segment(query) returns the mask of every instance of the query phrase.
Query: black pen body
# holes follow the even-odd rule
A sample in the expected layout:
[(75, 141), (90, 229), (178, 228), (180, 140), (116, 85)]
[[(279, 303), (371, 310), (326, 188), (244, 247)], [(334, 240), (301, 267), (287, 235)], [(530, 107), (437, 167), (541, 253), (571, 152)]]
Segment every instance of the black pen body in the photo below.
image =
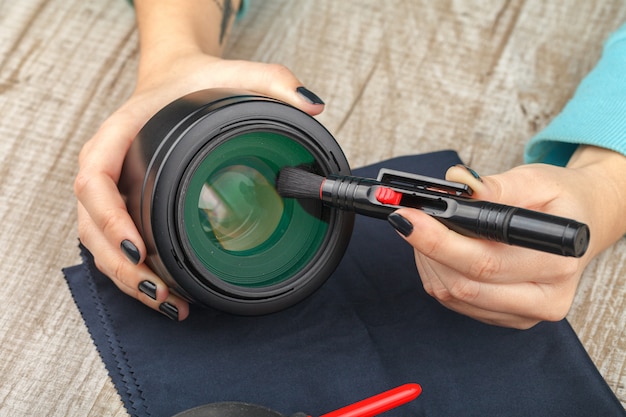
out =
[(446, 211), (431, 214), (451, 229), (466, 236), (475, 237), (567, 256), (579, 257), (583, 255), (587, 249), (590, 235), (588, 226), (574, 220), (541, 212), (489, 202), (464, 198), (446, 198)]
[[(324, 180), (320, 188), (320, 199), (329, 206), (376, 218), (386, 219), (389, 214), (403, 206), (418, 209), (432, 216), (451, 229), (465, 236), (485, 239), (561, 255), (579, 257), (585, 253), (589, 240), (589, 229), (585, 224), (569, 219), (531, 210), (463, 197), (458, 197), (426, 190), (420, 191), (408, 190), (388, 186), (371, 179), (347, 176), (337, 177), (330, 176)], [(380, 192), (384, 190), (399, 195), (395, 202), (381, 198)]]
[(376, 198), (376, 191), (381, 185), (376, 181), (365, 178), (345, 176), (337, 177), (329, 176), (323, 182), (320, 188), (320, 199), (328, 205), (343, 210), (351, 211), (374, 218), (386, 219), (388, 215), (400, 207), (389, 206), (381, 204)]

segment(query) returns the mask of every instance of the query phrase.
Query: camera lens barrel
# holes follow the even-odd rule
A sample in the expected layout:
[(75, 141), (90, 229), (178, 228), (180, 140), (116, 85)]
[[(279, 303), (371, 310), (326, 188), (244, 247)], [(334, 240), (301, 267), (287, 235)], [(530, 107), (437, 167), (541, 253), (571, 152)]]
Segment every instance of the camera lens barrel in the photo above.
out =
[(330, 133), (313, 117), (283, 102), (249, 92), (226, 89), (212, 89), (195, 92), (172, 102), (152, 117), (139, 133), (127, 153), (119, 183), (120, 192), (126, 199), (127, 207), (148, 248), (147, 263), (174, 291), (191, 302), (236, 314), (249, 315), (265, 314), (284, 309), (306, 298), (323, 284), (341, 260), (350, 238), (354, 221), (354, 214), (323, 206), (320, 201), (283, 199), (275, 191), (276, 176), (282, 167), (304, 165), (320, 175), (350, 175), (349, 165), (340, 147)]

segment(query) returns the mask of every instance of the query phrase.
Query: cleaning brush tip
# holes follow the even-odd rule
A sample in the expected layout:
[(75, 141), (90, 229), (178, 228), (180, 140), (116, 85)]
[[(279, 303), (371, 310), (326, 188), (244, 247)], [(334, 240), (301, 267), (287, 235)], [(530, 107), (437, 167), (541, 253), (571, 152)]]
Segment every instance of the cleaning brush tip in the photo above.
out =
[(281, 169), (276, 180), (276, 188), (279, 195), (286, 198), (319, 198), (319, 192), (325, 178), (316, 174), (300, 168), (287, 166)]

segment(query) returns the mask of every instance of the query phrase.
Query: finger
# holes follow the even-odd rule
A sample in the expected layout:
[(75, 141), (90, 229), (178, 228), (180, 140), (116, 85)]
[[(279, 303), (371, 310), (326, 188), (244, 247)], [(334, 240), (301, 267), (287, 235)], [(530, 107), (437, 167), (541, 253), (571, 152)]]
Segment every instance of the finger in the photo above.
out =
[(496, 287), (491, 284), (482, 283), (480, 291), (481, 296), (469, 302), (461, 298), (454, 298), (460, 294), (456, 293), (443, 299), (436, 298), (440, 303), (453, 310), (485, 322), (502, 326), (520, 328), (528, 328), (541, 321), (559, 321), (565, 318), (571, 306), (571, 296), (563, 297), (561, 293), (553, 296), (549, 301), (544, 288), (529, 288), (531, 283), (523, 284), (507, 285)]
[[(163, 302), (168, 296), (168, 288), (161, 279), (144, 266), (134, 265), (106, 240), (96, 224), (92, 222), (83, 206), (79, 203), (78, 207), (79, 231), (80, 241), (92, 252), (97, 268), (114, 281), (121, 290), (132, 297), (145, 300), (144, 295), (156, 301)], [(151, 290), (140, 285), (144, 281), (148, 281), (154, 285)]]
[(500, 312), (482, 309), (472, 305), (455, 300), (450, 302), (439, 302), (445, 307), (451, 310), (479, 321), (488, 324), (502, 327), (513, 328), (524, 330), (531, 328), (540, 322), (545, 320), (536, 318), (513, 314), (504, 312)]
[(79, 158), (80, 168), (74, 184), (74, 191), (81, 205), (86, 211), (88, 216), (102, 232), (111, 246), (117, 247), (119, 251), (128, 255), (128, 248), (132, 249), (132, 262), (137, 263), (142, 263), (146, 251), (144, 243), (134, 223), (128, 213), (126, 205), (117, 187), (117, 182), (125, 154), (131, 141), (119, 137), (124, 135), (116, 128), (107, 129), (103, 127), (95, 137), (84, 148)]
[(89, 218), (85, 209), (79, 203), (79, 233), (81, 241), (93, 254), (96, 267), (103, 273), (110, 278), (115, 285), (124, 293), (140, 301), (151, 308), (164, 314), (173, 319), (183, 320), (189, 315), (189, 307), (187, 301), (171, 293), (163, 280), (159, 277), (145, 264), (135, 265), (129, 262), (115, 247), (111, 247), (97, 227)]
[(445, 176), (446, 180), (450, 181), (457, 182), (468, 185), (472, 190), (474, 194), (480, 191), (483, 185), (483, 180), (478, 173), (469, 167), (461, 164), (459, 164), (451, 167), (447, 170)]
[(439, 265), (433, 266), (431, 261), (424, 257), (418, 255), (415, 260), (426, 292), (445, 306), (450, 309), (484, 322), (501, 326), (520, 328), (528, 328), (543, 320), (556, 321), (564, 318), (571, 304), (572, 297), (564, 297), (565, 292), (562, 287), (549, 287), (542, 288), (537, 285), (515, 284), (510, 285), (482, 283), (466, 279), (455, 272)]
[(142, 239), (127, 211), (126, 206), (118, 191), (115, 183), (107, 176), (94, 174), (85, 182), (77, 187), (76, 194), (79, 200), (98, 230), (102, 232), (109, 245), (117, 248), (118, 253), (127, 255), (130, 261), (136, 264), (143, 262), (146, 250)]
[(223, 71), (220, 73), (232, 77), (234, 71), (235, 78), (239, 83), (238, 87), (248, 89), (264, 95), (267, 95), (290, 104), (304, 111), (309, 114), (314, 115), (321, 113), (324, 108), (324, 102), (319, 96), (309, 89), (286, 67), (282, 65), (243, 61), (224, 61), (220, 64), (231, 66), (228, 71)]
[[(470, 279), (482, 282), (505, 283), (525, 282), (531, 280), (537, 282), (555, 282), (566, 279), (579, 270), (580, 264), (577, 259), (539, 252), (531, 249), (514, 247), (501, 243), (463, 236), (451, 230), (430, 216), (418, 210), (404, 208), (396, 211), (410, 226), (412, 231), (409, 235), (404, 237), (418, 252)], [(532, 267), (532, 277), (528, 272)]]
[[(535, 164), (519, 166), (501, 174), (490, 176), (481, 176), (474, 170), (464, 165), (457, 165), (450, 167), (446, 173), (446, 180), (468, 184), (473, 191), (472, 198), (533, 209), (543, 207), (561, 191), (557, 185), (550, 180), (556, 175), (556, 171), (563, 168)], [(541, 187), (532, 186), (541, 183)]]
[(445, 266), (441, 266), (437, 264), (437, 269), (443, 268), (443, 272), (434, 270), (436, 269), (432, 266), (433, 261), (416, 252), (415, 260), (421, 281), (426, 292), (443, 306), (460, 314), (468, 316), (476, 320), (489, 324), (507, 327), (524, 328), (530, 327), (536, 323), (536, 320), (531, 320), (507, 313), (483, 309), (473, 305), (466, 301), (454, 299), (452, 295), (438, 277), (438, 273), (446, 273)]

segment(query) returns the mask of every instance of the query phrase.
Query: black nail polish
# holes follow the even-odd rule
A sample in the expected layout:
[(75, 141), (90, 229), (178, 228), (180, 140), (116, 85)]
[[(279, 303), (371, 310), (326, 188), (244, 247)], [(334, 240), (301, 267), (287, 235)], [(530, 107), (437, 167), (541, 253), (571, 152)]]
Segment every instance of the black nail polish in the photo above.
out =
[(151, 299), (156, 300), (157, 298), (157, 286), (153, 282), (146, 280), (143, 281), (139, 283), (138, 289), (143, 293), (150, 297)]
[(131, 241), (127, 240), (123, 240), (120, 245), (121, 249), (124, 254), (133, 264), (138, 265), (141, 255), (138, 249)]
[(306, 88), (302, 86), (301, 86), (296, 89), (296, 92), (302, 96), (305, 100), (311, 104), (321, 105), (325, 104), (324, 101), (315, 94)]
[(177, 307), (173, 305), (168, 302), (164, 302), (159, 305), (159, 310), (169, 318), (174, 321), (178, 321), (178, 312), (179, 314)]
[(413, 229), (413, 225), (406, 219), (400, 215), (394, 212), (394, 213), (389, 214), (387, 218), (389, 223), (400, 233), (404, 236), (407, 237), (412, 233)]
[(476, 171), (469, 167), (461, 164), (457, 166), (459, 166), (467, 170), (473, 177), (481, 182), (482, 182), (482, 178), (480, 176)]

